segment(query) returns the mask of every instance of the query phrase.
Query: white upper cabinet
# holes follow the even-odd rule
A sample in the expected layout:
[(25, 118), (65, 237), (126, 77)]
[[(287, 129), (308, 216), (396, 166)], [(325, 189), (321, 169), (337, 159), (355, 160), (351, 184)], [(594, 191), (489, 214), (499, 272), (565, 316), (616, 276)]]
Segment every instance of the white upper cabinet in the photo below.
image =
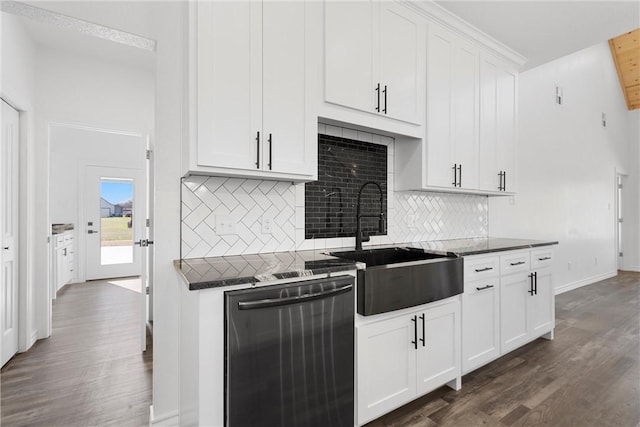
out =
[(396, 190), (423, 190), (495, 195), (513, 194), (515, 187), (515, 147), (516, 139), (517, 69), (518, 55), (501, 48), (491, 49), (492, 44), (480, 36), (480, 40), (448, 26), (429, 20), (427, 25), (426, 68), (426, 115), (425, 136), (422, 141), (411, 141), (395, 145)]
[(516, 95), (517, 73), (509, 66), (491, 55), (486, 54), (481, 56), (480, 65), (480, 181), (480, 189), (490, 191), (514, 191), (514, 174), (516, 131)]
[(425, 158), (426, 168), (426, 186), (431, 187), (464, 188), (477, 189), (478, 175), (478, 117), (478, 48), (458, 37), (450, 31), (434, 24), (429, 24), (427, 58), (427, 128)]
[(306, 2), (242, 2), (199, 2), (191, 6), (196, 10), (191, 22), (196, 24), (191, 38), (195, 40), (195, 85), (191, 95), (196, 98), (196, 135), (192, 137), (187, 168), (190, 172), (279, 179), (308, 180), (316, 174), (316, 137), (308, 137), (316, 121), (310, 123), (306, 116), (305, 59), (305, 38)]
[(343, 2), (325, 1), (325, 101), (369, 112), (375, 110), (374, 97), (375, 78), (373, 66), (374, 42), (373, 38), (374, 6), (374, 1), (349, 1)]
[(325, 1), (325, 102), (418, 125), (424, 123), (424, 65), (425, 21), (418, 15), (395, 1)]

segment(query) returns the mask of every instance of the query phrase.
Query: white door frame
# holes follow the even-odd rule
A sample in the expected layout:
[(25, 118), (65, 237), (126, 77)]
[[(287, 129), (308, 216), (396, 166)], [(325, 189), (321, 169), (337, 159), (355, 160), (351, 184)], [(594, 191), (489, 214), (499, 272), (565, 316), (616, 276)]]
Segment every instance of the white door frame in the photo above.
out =
[[(619, 229), (619, 218), (622, 216), (623, 221), (621, 226), (623, 230), (625, 229), (624, 220), (625, 205), (628, 201), (624, 193), (625, 193), (624, 189), (626, 185), (623, 184), (628, 176), (626, 172), (616, 169), (614, 179), (614, 237), (615, 244), (614, 251), (614, 258), (616, 261), (616, 270), (623, 270), (626, 268), (624, 255), (620, 257), (620, 251), (624, 252), (624, 239), (622, 243), (622, 248), (620, 248)], [(620, 199), (618, 187), (618, 181), (620, 177), (620, 182), (623, 186), (622, 191), (623, 195), (622, 200), (622, 211), (620, 211)]]
[[(5, 263), (10, 261), (10, 284), (4, 283), (4, 286), (11, 286), (10, 299), (11, 326), (9, 332), (5, 335), (5, 324), (4, 319), (7, 313), (3, 309), (0, 314), (3, 318), (0, 322), (3, 327), (0, 331), (0, 352), (2, 356), (1, 365), (9, 361), (20, 349), (20, 331), (24, 326), (20, 325), (21, 302), (20, 269), (21, 265), (20, 258), (20, 169), (20, 112), (6, 101), (1, 100), (2, 108), (11, 114), (11, 118), (2, 114), (0, 121), (0, 130), (3, 134), (2, 139), (7, 146), (10, 159), (0, 157), (0, 199), (5, 188), (9, 188), (8, 200), (2, 200), (3, 204), (0, 208), (0, 240), (2, 244), (0, 251), (0, 274), (4, 276), (5, 272)], [(5, 120), (13, 124), (9, 140), (5, 140)], [(6, 304), (4, 298), (7, 294), (3, 288), (0, 295), (1, 306)], [(3, 213), (6, 207), (9, 211), (10, 223), (5, 224), (6, 219)], [(7, 171), (3, 166), (6, 161), (10, 175), (6, 183)], [(4, 144), (0, 149), (0, 154), (5, 155)], [(5, 225), (9, 225), (8, 235), (5, 235)], [(10, 349), (3, 347), (10, 343)]]

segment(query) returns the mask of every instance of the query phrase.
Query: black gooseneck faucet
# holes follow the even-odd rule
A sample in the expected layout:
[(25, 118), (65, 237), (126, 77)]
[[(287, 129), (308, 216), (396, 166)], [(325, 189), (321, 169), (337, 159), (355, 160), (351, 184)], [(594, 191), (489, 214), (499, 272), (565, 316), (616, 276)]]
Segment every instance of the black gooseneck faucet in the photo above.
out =
[[(385, 225), (383, 207), (383, 191), (380, 185), (377, 182), (371, 181), (366, 182), (360, 187), (357, 199), (357, 207), (356, 218), (357, 222), (355, 250), (362, 250), (362, 245), (363, 239), (361, 225), (361, 218), (379, 218), (379, 233), (385, 233)], [(361, 196), (364, 188), (370, 184), (376, 186), (380, 194), (380, 211), (377, 215), (371, 214), (361, 214)], [(364, 241), (370, 241), (368, 236)]]

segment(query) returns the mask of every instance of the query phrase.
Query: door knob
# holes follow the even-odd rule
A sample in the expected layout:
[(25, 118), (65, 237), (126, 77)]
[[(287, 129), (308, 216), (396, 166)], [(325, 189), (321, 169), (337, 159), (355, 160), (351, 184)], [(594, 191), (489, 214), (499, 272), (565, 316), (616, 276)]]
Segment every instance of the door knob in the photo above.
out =
[(10, 248), (8, 245), (7, 247), (3, 247), (4, 250), (9, 250)]
[(87, 230), (87, 233), (90, 234), (96, 234), (99, 232), (96, 230)]

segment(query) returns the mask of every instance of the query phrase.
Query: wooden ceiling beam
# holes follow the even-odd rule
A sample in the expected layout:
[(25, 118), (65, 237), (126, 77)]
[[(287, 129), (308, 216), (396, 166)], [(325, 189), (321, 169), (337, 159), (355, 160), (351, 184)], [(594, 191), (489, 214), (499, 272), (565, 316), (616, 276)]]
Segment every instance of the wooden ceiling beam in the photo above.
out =
[(609, 40), (610, 47), (628, 110), (632, 110), (640, 108), (640, 28)]

